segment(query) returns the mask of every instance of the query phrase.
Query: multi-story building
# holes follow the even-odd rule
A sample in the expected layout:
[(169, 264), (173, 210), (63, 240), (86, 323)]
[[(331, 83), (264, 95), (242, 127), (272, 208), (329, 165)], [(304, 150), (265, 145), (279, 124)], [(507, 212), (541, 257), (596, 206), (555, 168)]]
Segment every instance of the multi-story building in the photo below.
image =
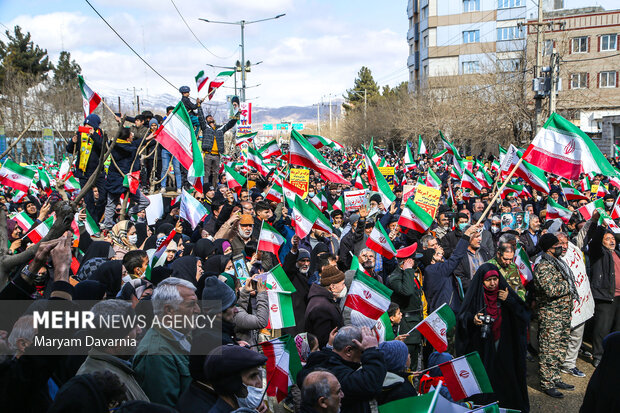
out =
[[(551, 53), (554, 49), (559, 55), (559, 76), (562, 88), (557, 92), (556, 111), (569, 119), (592, 137), (599, 147), (606, 153), (612, 153), (613, 144), (620, 138), (620, 10), (606, 11), (600, 7), (563, 10), (544, 14), (544, 22), (554, 23), (543, 27), (543, 66), (549, 66)], [(528, 24), (527, 47), (528, 66), (532, 67), (536, 54), (536, 28)]]

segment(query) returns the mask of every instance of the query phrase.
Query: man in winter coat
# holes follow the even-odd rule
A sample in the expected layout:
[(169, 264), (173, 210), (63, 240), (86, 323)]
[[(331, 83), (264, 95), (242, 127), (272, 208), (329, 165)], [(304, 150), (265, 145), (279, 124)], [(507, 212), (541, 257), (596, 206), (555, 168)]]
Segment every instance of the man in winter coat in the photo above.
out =
[(327, 266), (322, 269), (321, 276), (320, 285), (312, 284), (308, 294), (308, 302), (305, 314), (305, 327), (306, 331), (313, 334), (318, 338), (319, 345), (322, 349), (328, 342), (330, 332), (335, 328), (339, 328), (344, 325), (344, 321), (336, 300), (338, 298), (342, 298), (346, 295), (345, 276), (336, 266)]
[(225, 154), (226, 150), (224, 142), (224, 134), (229, 130), (234, 127), (239, 117), (239, 111), (225, 125), (216, 125), (215, 121), (212, 115), (207, 115), (206, 118), (207, 127), (203, 128), (202, 149), (204, 156), (205, 185), (210, 183), (214, 186), (217, 186), (220, 163), (220, 159), (221, 155)]
[(305, 413), (336, 413), (340, 412), (341, 401), (344, 396), (340, 384), (335, 376), (331, 373), (327, 371), (318, 371), (310, 373), (304, 380), (302, 387), (302, 399), (300, 412)]
[(291, 238), (291, 249), (284, 259), (283, 268), (296, 290), (291, 296), (296, 325), (293, 327), (283, 329), (283, 333), (294, 336), (305, 331), (305, 319), (307, 298), (310, 287), (308, 280), (310, 264), (310, 254), (307, 250), (299, 248), (299, 237), (296, 235)]
[(250, 346), (255, 346), (258, 342), (258, 334), (260, 330), (267, 327), (269, 319), (269, 304), (265, 281), (256, 280), (256, 308), (252, 309), (251, 313), (247, 311), (250, 306), (250, 295), (253, 290), (252, 284), (252, 280), (248, 279), (244, 287), (239, 290), (239, 298), (236, 304), (237, 310), (234, 316), (235, 332), (237, 339), (247, 342)]

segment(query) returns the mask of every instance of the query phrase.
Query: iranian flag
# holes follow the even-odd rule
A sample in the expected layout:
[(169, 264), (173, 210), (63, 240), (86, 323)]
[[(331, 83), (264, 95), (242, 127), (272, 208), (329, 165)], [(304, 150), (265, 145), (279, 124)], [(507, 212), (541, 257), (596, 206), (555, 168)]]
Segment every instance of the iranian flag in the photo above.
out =
[(292, 302), (291, 293), (287, 292), (267, 291), (269, 304), (269, 323), (271, 329), (279, 329), (293, 327), (296, 325)]
[(438, 365), (444, 377), (446, 386), (448, 387), (450, 394), (454, 401), (458, 401), (477, 394), (484, 393), (492, 393), (493, 391), (485, 369), (477, 351), (469, 354)]
[(351, 254), (352, 258), (350, 269), (357, 272), (358, 271), (362, 273), (367, 276), (371, 276), (368, 273), (360, 263), (358, 257), (355, 255), (350, 251), (349, 250), (349, 254)]
[(492, 177), (490, 176), (483, 166), (480, 166), (476, 174), (476, 177), (483, 188), (491, 189), (493, 185), (494, 181)]
[(357, 189), (366, 189), (367, 187), (361, 178), (361, 173), (360, 175), (357, 171), (354, 173), (353, 186)]
[(456, 319), (454, 313), (447, 303), (443, 303), (437, 310), (430, 314), (422, 321), (411, 330), (412, 331), (417, 329), (429, 342), (438, 352), (446, 352), (448, 345), (448, 335), (451, 330), (453, 330), (456, 324)]
[(620, 178), (616, 177), (609, 177), (609, 184), (610, 184), (620, 189)]
[(197, 87), (198, 92), (200, 92), (207, 82), (209, 77), (206, 75), (204, 70), (201, 70), (195, 77), (195, 79)]
[(605, 196), (605, 195), (609, 194), (608, 190), (607, 189), (602, 182), (598, 186), (596, 196), (600, 198), (604, 198)]
[(335, 204), (331, 205), (331, 210), (336, 210), (343, 211), (345, 210), (344, 203), (344, 199), (342, 194), (334, 203)]
[(591, 191), (591, 184), (588, 175), (584, 175), (584, 177), (580, 182), (580, 188), (581, 192)]
[(411, 229), (418, 232), (423, 233), (432, 225), (433, 217), (421, 207), (415, 203), (411, 197), (407, 201), (400, 217), (398, 221), (398, 225)]
[(566, 184), (562, 182), (561, 185), (562, 191), (567, 201), (584, 200), (589, 200), (589, 198), (584, 195), (576, 189), (570, 185)]
[(440, 136), (442, 140), (444, 148), (447, 152), (447, 153), (452, 155), (457, 158), (461, 159), (461, 157), (458, 151), (451, 142), (450, 142), (444, 137), (442, 132), (440, 130)]
[(267, 289), (276, 292), (286, 292), (291, 293), (297, 291), (283, 269), (279, 263), (276, 267), (272, 268), (269, 272), (265, 272), (257, 275), (257, 279), (264, 281), (266, 283)]
[(462, 179), (462, 169), (460, 170), (454, 165), (452, 165), (450, 171), (450, 175), (451, 179), (453, 179), (461, 181)]
[(242, 175), (237, 172), (231, 167), (225, 164), (224, 165), (224, 170), (225, 172), (227, 185), (230, 190), (234, 190), (239, 196), (241, 190), (246, 183), (247, 179)]
[(317, 218), (317, 214), (316, 211), (303, 201), (299, 196), (295, 196), (293, 201), (287, 198), (291, 212), (291, 219), (295, 233), (300, 238), (305, 238), (310, 232)]
[(434, 162), (439, 162), (444, 155), (449, 152), (445, 149), (433, 155), (432, 158)]
[(441, 189), (442, 183), (440, 179), (433, 170), (429, 168), (427, 174), (425, 182), (425, 185), (432, 188)]
[(150, 270), (155, 267), (164, 265), (166, 261), (166, 255), (165, 253), (170, 243), (175, 236), (177, 231), (172, 230), (168, 236), (164, 240), (155, 251), (153, 255), (150, 260), (150, 264), (147, 270), (147, 274), (145, 278), (150, 280)]
[(616, 219), (620, 218), (620, 206), (618, 202), (620, 199), (620, 195), (615, 201), (612, 208), (611, 213), (611, 217), (612, 219)]
[(419, 135), (418, 142), (418, 155), (425, 154), (427, 153), (427, 150), (425, 145), (422, 139), (421, 135)]
[(266, 392), (267, 396), (276, 397), (278, 403), (287, 397), (290, 387), (296, 383), (297, 375), (302, 368), (300, 359), (294, 339), (290, 336), (287, 335), (265, 342), (260, 343), (263, 353), (267, 358), (266, 368), (267, 374), (266, 378), (268, 385)]
[(410, 147), (409, 142), (406, 142), (406, 149), (404, 159), (404, 164), (405, 164), (404, 168), (405, 172), (408, 171), (415, 169), (415, 161)]
[(139, 187), (140, 179), (140, 170), (136, 170), (138, 171), (135, 171), (125, 175), (123, 181), (123, 186), (129, 189), (130, 194), (136, 194), (137, 191)]
[(384, 208), (389, 208), (392, 202), (394, 202), (396, 198), (385, 178), (379, 170), (377, 166), (370, 157), (367, 153), (365, 160), (367, 167), (367, 173), (370, 186), (372, 191), (378, 192), (381, 197)]
[(183, 189), (181, 194), (180, 207), (179, 217), (186, 220), (191, 226), (194, 230), (196, 227), (208, 213), (207, 209), (195, 198), (184, 189)]
[(252, 167), (256, 169), (262, 176), (267, 176), (270, 170), (264, 164), (262, 155), (256, 150), (250, 146), (247, 151), (247, 163), (248, 167)]
[(479, 181), (476, 178), (468, 169), (464, 169), (463, 173), (463, 177), (461, 183), (461, 188), (468, 189), (472, 190), (476, 195), (480, 194), (482, 188)]
[(366, 246), (379, 254), (389, 260), (393, 258), (396, 254), (396, 250), (388, 236), (385, 230), (379, 221), (377, 221), (373, 229), (366, 242)]
[(374, 320), (378, 320), (387, 310), (389, 306), (392, 293), (390, 289), (375, 279), (357, 271), (353, 279), (345, 301), (345, 306), (360, 313), (367, 318)]
[(313, 228), (326, 232), (328, 234), (333, 234), (334, 230), (329, 220), (319, 209), (315, 204), (311, 202), (309, 206), (314, 209), (317, 214), (317, 218), (314, 223)]
[(269, 159), (273, 156), (278, 156), (282, 155), (282, 153), (280, 148), (276, 140), (272, 140), (261, 147), (258, 151), (263, 157), (265, 159)]
[(276, 230), (263, 219), (262, 226), (260, 232), (257, 249), (259, 251), (267, 251), (272, 253), (277, 256), (280, 248), (287, 240)]
[(300, 197), (301, 199), (304, 194), (304, 190), (295, 186), (288, 181), (283, 181), (282, 185), (282, 189), (285, 197), (290, 200), (294, 200), (296, 196)]
[(39, 176), (39, 180), (41, 184), (42, 187), (47, 194), (50, 195), (52, 191), (51, 184), (51, 180), (48, 174), (45, 170), (41, 168), (38, 172)]
[(547, 200), (546, 220), (550, 220), (560, 218), (564, 223), (568, 223), (572, 215), (572, 211), (568, 209), (563, 207), (558, 203), (550, 197)]
[(251, 132), (253, 133), (241, 134), (236, 136), (236, 146), (240, 146), (245, 143), (249, 145), (253, 142), (254, 138), (258, 133), (259, 132)]
[(25, 211), (23, 211), (12, 216), (9, 218), (15, 220), (19, 226), (25, 232), (32, 228), (33, 224), (34, 226), (34, 221), (29, 217)]
[(569, 121), (556, 113), (552, 113), (550, 117), (537, 134), (523, 155), (523, 159), (549, 172), (571, 180), (578, 180), (581, 173), (590, 172), (607, 176), (618, 176), (617, 172), (610, 164), (598, 148), (586, 134)]
[(604, 211), (604, 203), (603, 199), (597, 199), (597, 200), (589, 203), (579, 208), (578, 210), (581, 214), (584, 219), (587, 220), (591, 219), (592, 216), (594, 212), (597, 208), (603, 209)]
[(504, 188), (501, 193), (501, 199), (505, 199), (506, 197), (510, 195), (514, 196), (518, 196), (522, 193), (523, 189), (523, 185), (518, 185), (508, 184), (504, 186)]
[(292, 130), (291, 133), (289, 153), (289, 164), (300, 165), (314, 170), (320, 173), (326, 181), (349, 185), (350, 183), (338, 172), (331, 168), (327, 162), (319, 152), (308, 142), (306, 138), (299, 134), (296, 130)]
[(35, 175), (35, 172), (27, 168), (21, 166), (9, 159), (7, 159), (0, 169), (0, 184), (27, 193)]
[(232, 71), (223, 71), (218, 73), (214, 79), (209, 82), (208, 89), (208, 100), (212, 99), (216, 90), (223, 85), (226, 80), (232, 76), (236, 72)]
[(308, 135), (304, 134), (303, 136), (307, 139), (310, 144), (317, 149), (321, 149), (323, 147), (328, 147), (336, 151), (343, 149), (343, 146), (337, 142), (327, 138), (317, 135)]
[(188, 179), (199, 192), (202, 192), (202, 179), (204, 175), (204, 164), (200, 146), (198, 144), (194, 131), (190, 117), (184, 105), (180, 101), (173, 111), (166, 119), (155, 133), (155, 139), (179, 161), (188, 171)]
[(78, 80), (83, 100), (83, 104), (84, 116), (86, 117), (90, 114), (95, 111), (101, 101), (100, 96), (91, 89), (86, 84), (83, 77), (80, 75), (78, 75)]
[(283, 201), (283, 192), (282, 188), (278, 183), (274, 182), (271, 186), (266, 196), (266, 200), (274, 202), (279, 203)]
[(51, 216), (42, 222), (29, 232), (25, 235), (34, 243), (39, 243), (48, 233), (52, 226), (55, 218)]
[(92, 236), (100, 233), (101, 232), (100, 228), (98, 224), (92, 217), (89, 213), (87, 209), (84, 210), (86, 217), (84, 223), (86, 231)]
[(386, 311), (377, 321), (374, 328), (379, 342), (388, 341), (394, 340), (395, 338), (389, 314)]
[(528, 284), (533, 278), (533, 273), (531, 264), (529, 258), (525, 249), (519, 244), (517, 250), (515, 254), (515, 264), (517, 267), (521, 281), (524, 286)]

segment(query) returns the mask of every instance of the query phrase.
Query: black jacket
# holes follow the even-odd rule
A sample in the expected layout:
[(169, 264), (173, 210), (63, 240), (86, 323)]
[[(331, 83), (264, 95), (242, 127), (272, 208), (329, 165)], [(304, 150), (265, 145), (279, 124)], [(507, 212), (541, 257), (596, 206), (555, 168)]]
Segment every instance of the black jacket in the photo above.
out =
[(450, 258), (459, 240), (463, 237), (463, 233), (458, 227), (451, 231), (450, 231), (440, 240), (440, 244), (444, 251), (444, 255), (445, 259)]
[(296, 325), (293, 327), (283, 329), (283, 333), (293, 336), (305, 331), (305, 318), (307, 303), (307, 299), (310, 288), (308, 281), (308, 275), (301, 274), (297, 269), (296, 264), (298, 253), (289, 252), (286, 256), (284, 261), (283, 268), (296, 290), (291, 296)]
[(308, 295), (308, 301), (305, 314), (305, 330), (310, 333), (314, 334), (318, 339), (319, 347), (323, 347), (328, 343), (330, 331), (336, 327), (340, 328), (344, 325), (344, 321), (337, 305), (333, 298), (333, 294), (325, 288), (316, 284), (311, 285)]
[(355, 245), (359, 242), (363, 240), (366, 220), (365, 218), (360, 218), (357, 223), (356, 229), (351, 228), (347, 234), (343, 237), (340, 243), (339, 256), (339, 260), (341, 261), (345, 268), (350, 268), (352, 259), (351, 253), (355, 254)]
[(142, 139), (135, 139), (130, 143), (119, 143), (118, 140), (112, 151), (111, 155), (113, 159), (109, 167), (106, 182), (106, 190), (112, 194), (119, 195), (127, 191), (123, 184), (123, 174), (127, 174), (131, 172), (139, 171), (141, 167), (139, 156), (137, 156), (137, 150), (141, 143)]
[[(91, 153), (88, 159), (85, 172), (78, 168), (74, 168), (74, 176), (78, 179), (82, 178), (87, 179), (93, 174), (98, 165), (103, 143), (103, 133), (101, 129), (97, 129), (90, 135), (93, 142), (92, 144)], [(66, 153), (73, 154), (75, 150), (75, 164), (79, 166), (81, 155), (80, 156), (81, 134), (77, 133), (78, 142), (74, 143), (71, 139), (66, 146)]]
[(220, 155), (226, 154), (226, 150), (224, 140), (224, 134), (229, 130), (234, 127), (238, 119), (239, 118), (233, 117), (226, 124), (222, 125), (216, 125), (214, 129), (208, 126), (203, 129), (202, 146), (203, 152), (210, 153), (213, 147), (213, 143), (214, 139), (216, 140), (218, 153)]
[(612, 302), (614, 298), (616, 285), (615, 284), (615, 271), (613, 253), (620, 258), (620, 254), (617, 250), (611, 251), (603, 246), (602, 241), (605, 234), (605, 229), (601, 226), (592, 224), (587, 235), (589, 249), (590, 267), (590, 286), (594, 300), (602, 300)]
[(382, 388), (381, 392), (377, 397), (377, 404), (381, 405), (398, 400), (417, 396), (417, 391), (408, 379), (407, 374), (399, 374), (388, 372)]
[[(523, 245), (529, 258), (533, 257), (541, 251), (540, 247), (535, 243), (533, 241), (529, 230), (528, 230), (521, 234), (519, 238), (519, 242)], [(540, 238), (540, 234), (537, 234), (539, 238)]]
[[(463, 288), (465, 294), (469, 288), (470, 281), (473, 277), (470, 266), (469, 261), (468, 253), (466, 252), (465, 256), (461, 260), (457, 266), (454, 271), (454, 275), (460, 278)], [(481, 265), (485, 262), (489, 260), (493, 257), (488, 251), (480, 247), (478, 251), (481, 258), (480, 263)]]

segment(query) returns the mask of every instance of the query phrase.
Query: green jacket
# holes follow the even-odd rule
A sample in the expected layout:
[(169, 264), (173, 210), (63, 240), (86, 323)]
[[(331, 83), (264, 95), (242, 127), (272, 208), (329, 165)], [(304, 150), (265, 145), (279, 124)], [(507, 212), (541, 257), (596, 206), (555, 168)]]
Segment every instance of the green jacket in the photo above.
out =
[(526, 295), (526, 290), (522, 283), (520, 275), (516, 264), (512, 263), (506, 267), (503, 267), (498, 263), (496, 258), (492, 258), (488, 262), (498, 267), (500, 273), (505, 279), (510, 286), (524, 302), (525, 301)]
[(189, 386), (192, 380), (189, 369), (189, 353), (173, 335), (168, 329), (151, 328), (146, 334), (138, 346), (133, 362), (133, 367), (138, 382), (151, 401), (173, 407), (177, 404), (178, 399)]
[[(390, 300), (398, 304), (403, 315), (400, 325), (400, 333), (405, 334), (424, 318), (424, 307), (422, 297), (423, 293), (421, 284), (417, 279), (415, 268), (408, 269), (403, 271), (399, 266), (389, 276), (387, 282), (387, 286), (394, 291)], [(421, 334), (416, 330), (411, 333), (405, 340), (405, 344), (419, 344), (421, 341)]]

